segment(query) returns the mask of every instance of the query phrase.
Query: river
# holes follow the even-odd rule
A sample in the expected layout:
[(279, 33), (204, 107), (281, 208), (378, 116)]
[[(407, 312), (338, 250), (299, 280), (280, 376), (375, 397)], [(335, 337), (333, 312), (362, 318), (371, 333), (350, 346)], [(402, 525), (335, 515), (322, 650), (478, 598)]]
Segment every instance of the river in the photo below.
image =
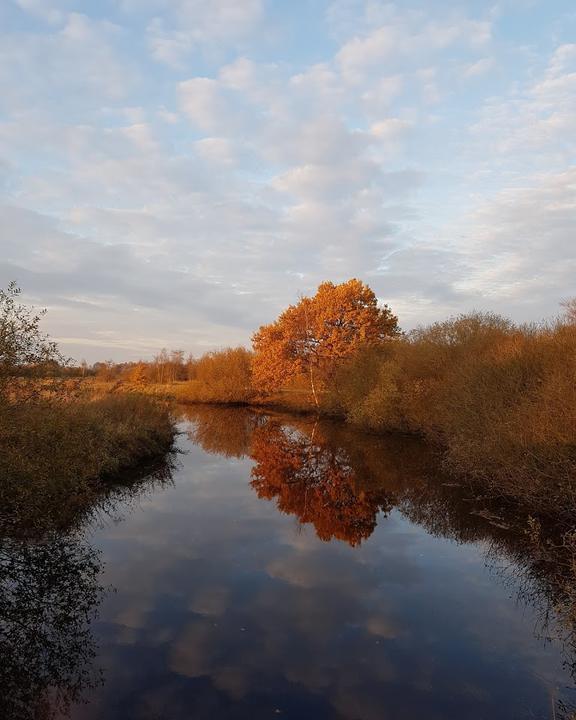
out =
[(220, 720), (272, 718), (355, 720), (498, 720), (570, 717), (570, 703), (574, 701), (573, 648), (549, 604), (546, 588), (510, 525), (441, 474), (434, 456), (413, 439), (367, 437), (335, 424), (244, 409), (183, 408), (178, 452), (169, 475), (154, 476), (113, 497), (78, 533), (53, 537), (47, 545), (5, 547), (18, 596), (4, 612), (9, 624), (15, 607), (24, 623), (6, 635), (4, 691), (23, 694), (14, 715), (47, 717), (58, 707), (58, 717), (76, 720)]

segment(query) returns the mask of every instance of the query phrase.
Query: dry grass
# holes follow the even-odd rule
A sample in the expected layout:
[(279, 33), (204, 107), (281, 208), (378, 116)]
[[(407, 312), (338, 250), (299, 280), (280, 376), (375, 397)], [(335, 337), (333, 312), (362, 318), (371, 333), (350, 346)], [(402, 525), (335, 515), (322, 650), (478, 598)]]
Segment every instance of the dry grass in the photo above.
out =
[(163, 455), (171, 446), (174, 436), (174, 425), (167, 407), (151, 399), (135, 395), (128, 395), (91, 401), (63, 403), (38, 402), (29, 404), (0, 405), (0, 431), (2, 451), (0, 455), (0, 501), (2, 523), (32, 524), (40, 523), (53, 513), (65, 523), (76, 508), (84, 508), (97, 489), (100, 481), (113, 477), (123, 470), (149, 459)]

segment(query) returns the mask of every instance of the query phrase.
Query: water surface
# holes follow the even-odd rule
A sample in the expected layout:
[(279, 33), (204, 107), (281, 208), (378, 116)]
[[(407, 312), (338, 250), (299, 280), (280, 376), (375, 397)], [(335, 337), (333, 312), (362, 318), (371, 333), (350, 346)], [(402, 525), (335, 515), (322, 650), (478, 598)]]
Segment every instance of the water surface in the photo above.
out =
[(114, 505), (113, 513), (87, 525), (80, 540), (99, 555), (101, 598), (88, 582), (87, 591), (99, 616), (89, 622), (89, 639), (73, 623), (70, 632), (79, 636), (86, 656), (78, 657), (78, 637), (57, 651), (71, 659), (72, 679), (63, 672), (62, 685), (78, 683), (62, 716), (79, 720), (224, 719), (283, 718), (362, 720), (460, 720), (562, 717), (561, 703), (574, 699), (570, 649), (556, 639), (558, 629), (547, 612), (545, 592), (530, 572), (510, 528), (489, 516), (439, 474), (434, 458), (417, 441), (367, 437), (344, 428), (307, 419), (207, 407), (187, 410), (179, 443), (182, 451), (170, 481), (146, 486)]

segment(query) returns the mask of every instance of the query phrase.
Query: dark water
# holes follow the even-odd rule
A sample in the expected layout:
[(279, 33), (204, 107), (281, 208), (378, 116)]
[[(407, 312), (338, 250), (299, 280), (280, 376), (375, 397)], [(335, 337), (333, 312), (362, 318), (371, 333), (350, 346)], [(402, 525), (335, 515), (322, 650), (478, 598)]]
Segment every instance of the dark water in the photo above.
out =
[(115, 720), (276, 718), (369, 720), (557, 718), (571, 716), (561, 707), (573, 700), (572, 648), (560, 639), (566, 632), (549, 607), (546, 582), (539, 577), (518, 536), (438, 474), (434, 460), (418, 442), (371, 438), (308, 419), (261, 415), (245, 410), (201, 408), (187, 411), (177, 466), (170, 480), (144, 482), (112, 502), (79, 533), (55, 536), (41, 544), (5, 542), (1, 555), (4, 633), (0, 635), (0, 682), (14, 717), (61, 717)]

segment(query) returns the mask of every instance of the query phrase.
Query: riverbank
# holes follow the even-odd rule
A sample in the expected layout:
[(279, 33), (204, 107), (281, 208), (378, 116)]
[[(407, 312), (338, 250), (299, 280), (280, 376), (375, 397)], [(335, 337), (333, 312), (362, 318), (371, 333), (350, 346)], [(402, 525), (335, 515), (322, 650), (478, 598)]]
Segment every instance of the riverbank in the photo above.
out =
[(403, 363), (404, 381), (395, 379), (395, 390), (391, 389), (392, 360), (382, 353), (363, 354), (344, 365), (330, 388), (321, 393), (317, 408), (304, 380), (265, 396), (231, 402), (225, 398), (199, 393), (196, 381), (142, 384), (86, 380), (84, 392), (94, 397), (119, 396), (136, 392), (168, 402), (248, 407), (331, 418), (371, 435), (414, 435), (422, 438), (431, 446), (453, 478), (493, 497), (516, 504), (523, 517), (533, 515), (541, 520), (558, 522), (566, 532), (573, 530), (576, 507), (576, 443), (574, 439), (574, 388), (570, 386), (571, 360), (568, 351), (574, 341), (574, 328), (558, 328), (556, 337), (533, 338), (527, 347), (508, 347), (508, 354), (497, 363), (481, 355), (491, 349), (485, 337), (483, 348), (450, 348), (442, 360), (437, 357), (446, 347), (430, 344), (428, 361), (434, 365), (435, 375), (420, 368), (420, 377), (408, 363), (422, 362), (423, 348), (395, 348), (397, 364)]
[[(169, 716), (195, 707), (199, 671), (218, 682), (207, 682), (200, 702), (218, 716), (233, 707), (238, 716), (269, 716), (279, 707), (298, 717), (317, 717), (320, 698), (326, 708), (338, 706), (341, 684), (353, 690), (350, 717), (371, 698), (372, 719), (385, 709), (419, 718), (422, 708), (444, 718), (545, 718), (554, 701), (556, 718), (571, 718), (564, 706), (572, 697), (573, 638), (567, 601), (550, 568), (539, 562), (524, 533), (487, 514), (487, 505), (452, 483), (439, 471), (425, 444), (416, 438), (358, 432), (344, 423), (246, 408), (195, 404), (179, 408), (178, 461), (170, 482), (133, 482), (124, 474), (97, 504), (107, 510), (77, 527), (77, 533), (55, 532), (43, 542), (5, 542), (3, 586), (7, 591), (8, 643), (6, 647), (6, 707), (22, 698), (35, 709), (53, 682), (72, 703), (71, 718), (145, 716), (152, 703)], [(79, 632), (93, 597), (93, 579), (113, 591), (95, 609), (90, 634)], [(433, 666), (435, 692), (425, 686), (417, 703), (406, 699), (406, 688)], [(259, 695), (263, 677), (279, 698)], [(302, 658), (313, 657), (313, 670), (301, 673)], [(310, 692), (301, 690), (309, 675), (314, 677)], [(315, 682), (314, 669), (329, 681)]]
[(140, 395), (124, 394), (120, 396), (111, 395), (98, 399), (6, 405), (0, 406), (0, 431), (2, 452), (0, 456), (0, 521), (3, 526), (25, 532), (35, 532), (45, 527), (64, 526), (90, 505), (105, 484), (123, 472), (147, 462), (163, 458), (172, 446), (175, 436), (175, 425), (168, 405)]

